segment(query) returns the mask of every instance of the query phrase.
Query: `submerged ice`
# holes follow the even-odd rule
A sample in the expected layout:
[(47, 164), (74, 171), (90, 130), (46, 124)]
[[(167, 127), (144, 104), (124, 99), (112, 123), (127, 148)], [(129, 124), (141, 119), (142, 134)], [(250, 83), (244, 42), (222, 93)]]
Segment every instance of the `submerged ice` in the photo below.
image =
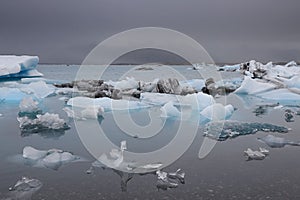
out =
[(260, 138), (258, 138), (258, 140), (268, 145), (269, 147), (274, 148), (281, 148), (287, 145), (294, 146), (300, 146), (300, 142), (297, 142), (291, 141), (281, 137), (277, 137), (272, 135), (267, 135), (267, 136)]

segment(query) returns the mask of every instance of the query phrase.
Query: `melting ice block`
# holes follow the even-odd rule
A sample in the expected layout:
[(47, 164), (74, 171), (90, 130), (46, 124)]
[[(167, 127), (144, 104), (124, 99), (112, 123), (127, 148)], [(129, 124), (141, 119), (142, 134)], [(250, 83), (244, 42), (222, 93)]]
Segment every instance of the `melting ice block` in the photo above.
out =
[(31, 77), (42, 76), (44, 75), (40, 73), (34, 68), (36, 68), (39, 61), (39, 58), (36, 56), (25, 56), (5, 55), (0, 55), (0, 78), (21, 77)]
[(39, 107), (38, 109), (38, 102), (35, 101), (31, 98), (33, 97), (25, 97), (27, 98), (23, 98), (19, 105), (20, 112), (25, 113), (30, 113), (38, 111)]
[(268, 135), (262, 138), (258, 138), (258, 140), (268, 145), (269, 147), (274, 148), (281, 148), (285, 146), (286, 145), (296, 146), (300, 146), (300, 142), (295, 142), (288, 140), (284, 138), (278, 137), (272, 135)]
[(25, 146), (23, 150), (23, 157), (26, 161), (26, 164), (36, 167), (44, 167), (49, 168), (55, 170), (59, 169), (62, 165), (73, 162), (78, 161), (82, 160), (81, 159), (80, 157), (72, 154), (72, 153), (65, 151), (57, 149), (43, 150), (38, 150), (32, 147), (28, 146)]

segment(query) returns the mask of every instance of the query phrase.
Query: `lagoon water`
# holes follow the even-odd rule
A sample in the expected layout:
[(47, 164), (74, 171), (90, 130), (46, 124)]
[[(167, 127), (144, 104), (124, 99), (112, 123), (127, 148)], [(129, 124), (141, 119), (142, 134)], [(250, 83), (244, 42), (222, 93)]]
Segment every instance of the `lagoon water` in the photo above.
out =
[[(59, 100), (60, 96), (52, 96), (44, 99), (42, 106), (44, 112), (57, 113), (68, 122), (71, 128), (60, 134), (46, 136), (41, 134), (21, 135), (17, 118), (19, 109), (18, 103), (4, 102), (0, 103), (0, 111), (3, 115), (0, 119), (0, 199), (9, 193), (8, 188), (12, 186), (23, 176), (35, 178), (43, 182), (43, 187), (32, 196), (33, 200), (44, 199), (50, 200), (87, 199), (273, 199), (300, 199), (300, 147), (287, 146), (283, 148), (272, 149), (257, 141), (257, 137), (262, 137), (270, 133), (258, 132), (253, 135), (242, 136), (217, 143), (211, 152), (203, 159), (198, 158), (199, 150), (203, 141), (204, 123), (199, 124), (196, 136), (188, 150), (176, 161), (164, 169), (164, 171), (175, 171), (180, 167), (186, 174), (185, 184), (180, 185), (176, 188), (165, 191), (158, 191), (156, 187), (157, 176), (151, 174), (143, 175), (135, 174), (128, 183), (126, 192), (121, 190), (121, 178), (119, 174), (111, 170), (98, 168), (91, 174), (86, 173), (94, 159), (82, 143), (78, 134), (73, 120), (68, 118), (66, 114), (62, 109), (65, 105), (64, 101)], [(293, 129), (286, 134), (278, 133), (271, 133), (276, 136), (283, 137), (295, 141), (300, 141), (300, 128), (299, 124), (300, 116), (295, 115), (295, 122), (285, 122), (284, 117), (284, 110), (269, 108), (259, 115), (253, 112), (258, 105), (271, 103), (253, 97), (231, 94), (226, 97), (220, 97), (216, 101), (221, 101), (226, 98), (226, 104), (230, 103), (237, 109), (230, 119), (245, 122), (252, 122), (269, 123), (288, 127)], [(174, 138), (180, 122), (179, 120), (167, 120), (162, 130), (155, 136), (145, 139), (132, 137), (123, 133), (114, 121), (113, 113), (105, 113), (104, 119), (98, 121), (110, 140), (117, 145), (123, 140), (127, 141), (128, 150), (135, 152), (147, 152), (162, 148)], [(71, 163), (63, 166), (57, 170), (42, 168), (33, 168), (19, 161), (24, 146), (32, 146), (38, 149), (46, 149), (57, 148), (72, 152), (85, 158), (86, 162)], [(201, 78), (197, 71), (189, 69), (189, 66), (174, 66), (165, 71), (163, 67), (152, 70), (132, 70), (134, 66), (113, 66), (108, 68), (101, 78), (105, 80), (117, 80), (123, 77), (132, 76), (148, 81), (152, 80), (157, 77), (172, 77), (182, 74), (186, 79)], [(39, 65), (38, 70), (45, 74), (44, 78), (64, 81), (73, 81), (80, 66)], [(270, 154), (266, 159), (259, 161), (246, 161), (242, 152), (248, 148), (257, 149), (263, 147), (270, 149)], [(130, 116), (138, 124), (142, 126), (149, 123), (148, 108), (130, 112)], [(239, 73), (222, 72), (222, 78), (227, 79), (234, 77), (241, 77)], [(159, 108), (151, 108), (157, 118), (163, 122), (159, 115)], [(193, 130), (186, 129), (186, 134)], [(300, 102), (294, 102), (295, 107)]]

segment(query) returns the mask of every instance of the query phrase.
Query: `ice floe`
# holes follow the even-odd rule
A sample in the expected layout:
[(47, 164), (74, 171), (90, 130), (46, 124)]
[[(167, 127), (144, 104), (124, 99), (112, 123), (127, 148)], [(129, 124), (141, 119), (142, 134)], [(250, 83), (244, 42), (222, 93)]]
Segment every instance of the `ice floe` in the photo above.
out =
[(109, 111), (118, 110), (123, 110), (140, 109), (149, 107), (150, 106), (146, 104), (138, 101), (123, 100), (116, 100), (106, 97), (96, 99), (92, 98), (84, 97), (75, 97), (70, 99), (67, 103), (67, 105), (80, 108), (86, 108), (92, 106), (100, 108), (101, 107), (103, 108), (105, 112)]
[(274, 148), (281, 148), (287, 145), (294, 146), (300, 146), (300, 142), (297, 142), (291, 141), (281, 137), (277, 137), (272, 135), (267, 135), (267, 136), (260, 138), (258, 138), (258, 140), (268, 145), (269, 147)]
[(74, 155), (70, 152), (65, 151), (58, 149), (42, 150), (38, 150), (30, 146), (26, 146), (23, 150), (23, 155), (22, 155), (25, 160), (25, 164), (35, 167), (43, 167), (55, 170), (57, 170), (62, 166), (65, 164), (77, 161), (83, 161), (81, 160), (83, 159), (78, 156)]
[(32, 199), (32, 195), (38, 191), (43, 185), (41, 181), (37, 179), (33, 179), (26, 177), (22, 177), (22, 179), (17, 181), (17, 183), (13, 186), (9, 188), (9, 192), (8, 193), (4, 199), (0, 198), (3, 200), (30, 200)]
[(5, 55), (0, 55), (0, 78), (21, 77), (31, 77), (42, 76), (44, 75), (40, 73), (34, 68), (36, 68), (39, 61), (39, 58), (36, 56), (25, 56)]
[(252, 95), (268, 91), (275, 89), (276, 86), (273, 84), (268, 83), (264, 82), (245, 76), (244, 80), (241, 85), (235, 92), (235, 93), (240, 94), (250, 94)]
[(157, 178), (157, 182), (156, 186), (158, 190), (167, 190), (173, 188), (177, 188), (179, 184), (179, 183), (184, 184), (185, 184), (185, 173), (180, 170), (182, 169), (179, 169), (175, 172), (168, 173), (160, 170), (156, 171)]
[(103, 112), (104, 114), (104, 109), (101, 107), (95, 107), (91, 106), (80, 110), (80, 111), (76, 109), (76, 111), (68, 107), (63, 108), (63, 109), (67, 114), (68, 117), (71, 118), (84, 120), (91, 119), (98, 119), (99, 116), (102, 116)]
[(37, 112), (39, 110), (38, 103), (38, 102), (33, 100), (32, 97), (25, 97), (27, 98), (23, 98), (19, 105), (19, 112), (24, 113), (30, 113)]
[(247, 160), (262, 160), (269, 154), (269, 150), (260, 147), (258, 151), (256, 151), (258, 150), (254, 151), (250, 148), (249, 148), (245, 151), (244, 152), (244, 153), (247, 158)]
[(222, 141), (223, 141), (229, 138), (234, 138), (239, 136), (244, 135), (254, 134), (259, 131), (268, 132), (273, 132), (286, 133), (290, 130), (284, 126), (280, 126), (266, 123), (259, 123), (255, 122), (251, 123), (244, 123), (236, 121), (232, 121), (228, 120), (230, 121), (218, 121), (214, 122), (214, 121), (207, 124), (205, 130), (204, 135), (217, 140)]

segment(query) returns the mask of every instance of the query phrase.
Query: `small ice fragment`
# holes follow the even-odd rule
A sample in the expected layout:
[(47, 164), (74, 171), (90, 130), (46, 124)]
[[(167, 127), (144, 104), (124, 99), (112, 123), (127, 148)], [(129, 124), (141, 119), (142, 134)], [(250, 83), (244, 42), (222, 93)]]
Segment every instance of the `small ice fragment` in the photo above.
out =
[(39, 190), (43, 185), (42, 182), (36, 179), (31, 179), (26, 177), (22, 177), (22, 179), (18, 181), (17, 182), (14, 186), (10, 187), (9, 190), (8, 197), (3, 199), (5, 199), (6, 200), (19, 199), (26, 200), (24, 199), (29, 200), (31, 199), (33, 194)]
[(246, 155), (248, 160), (263, 160), (266, 156), (265, 154), (260, 151), (253, 151), (252, 149), (248, 148), (245, 152), (244, 150), (245, 155)]
[(180, 181), (181, 184), (185, 184), (185, 178), (184, 180), (185, 176), (185, 172), (182, 172), (181, 169), (178, 169), (177, 171), (173, 173), (171, 172), (170, 172), (167, 174), (168, 178), (172, 179), (176, 179)]
[(294, 122), (294, 117), (293, 113), (290, 109), (286, 109), (288, 110), (285, 110), (285, 121), (288, 122)]
[(23, 158), (28, 159), (34, 160), (35, 161), (43, 158), (47, 155), (47, 151), (41, 151), (29, 146), (25, 146), (27, 147), (24, 147), (23, 152)]
[(177, 188), (178, 186), (178, 184), (170, 181), (168, 178), (168, 173), (160, 171), (159, 169), (156, 173), (157, 174), (157, 178), (158, 178), (156, 186), (159, 191), (159, 189), (166, 190), (170, 188)]

